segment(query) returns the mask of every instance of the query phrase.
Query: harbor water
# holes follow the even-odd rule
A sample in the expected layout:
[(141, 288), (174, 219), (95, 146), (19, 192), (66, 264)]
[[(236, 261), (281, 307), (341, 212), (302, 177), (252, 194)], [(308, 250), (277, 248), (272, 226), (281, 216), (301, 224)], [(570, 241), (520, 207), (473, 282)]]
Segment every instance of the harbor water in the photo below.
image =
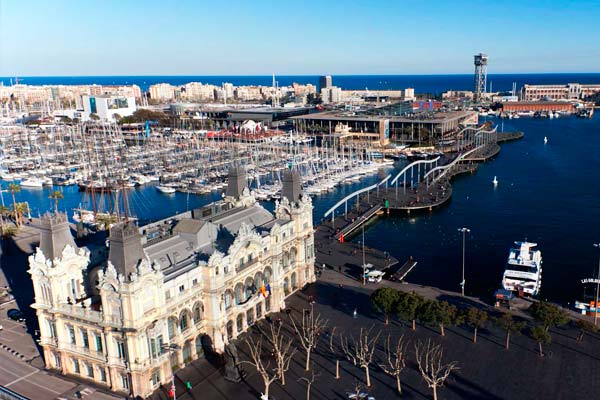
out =
[[(475, 174), (458, 177), (453, 183), (455, 192), (449, 204), (432, 212), (393, 217), (383, 217), (368, 226), (365, 235), (367, 245), (388, 251), (400, 260), (413, 256), (419, 263), (409, 277), (409, 281), (454, 290), (460, 290), (462, 254), (462, 235), (456, 230), (464, 226), (472, 230), (466, 237), (466, 294), (486, 296), (499, 287), (509, 248), (517, 240), (527, 240), (538, 243), (543, 257), (543, 264), (541, 297), (565, 303), (579, 299), (582, 290), (580, 279), (590, 277), (595, 273), (600, 252), (592, 244), (600, 240), (598, 225), (600, 218), (600, 141), (598, 137), (598, 117), (591, 119), (565, 117), (556, 119), (523, 118), (510, 120), (494, 120), (504, 130), (520, 130), (526, 133), (524, 139), (504, 144), (499, 155), (481, 166)], [(203, 205), (221, 198), (220, 191), (205, 195), (167, 194), (159, 193), (153, 185), (127, 191), (131, 211), (143, 222), (159, 219)], [(352, 184), (343, 184), (332, 191), (313, 198), (315, 223), (320, 221), (325, 211), (341, 198), (359, 188), (372, 184), (399, 169), (399, 165)], [(33, 189), (24, 188), (16, 196), (17, 201), (28, 201), (35, 216), (53, 208), (53, 201), (47, 198), (53, 188)], [(73, 209), (82, 204), (86, 209), (91, 207), (90, 195), (78, 191), (76, 186), (62, 188), (65, 198), (58, 207), (73, 216)], [(10, 192), (3, 192), (6, 204), (12, 203)], [(499, 182), (496, 187), (492, 182), (495, 175)], [(352, 240), (361, 240), (360, 234)]]
[[(440, 74), (438, 75), (333, 75), (333, 84), (347, 90), (399, 90), (409, 87), (413, 87), (417, 93), (434, 93), (438, 94), (448, 90), (473, 90), (473, 74)], [(264, 76), (91, 76), (23, 77), (23, 83), (30, 85), (53, 85), (62, 84), (66, 85), (87, 84), (112, 85), (138, 85), (144, 91), (148, 90), (150, 85), (161, 83), (169, 83), (176, 86), (183, 85), (189, 82), (201, 82), (221, 86), (225, 81), (237, 86), (246, 85), (258, 85), (271, 86), (273, 77), (269, 75)], [(600, 83), (600, 73), (593, 73), (499, 74), (489, 73), (488, 78), (488, 83), (493, 91), (510, 91), (514, 81), (519, 88), (524, 84), (564, 84), (572, 82), (585, 83)], [(277, 75), (276, 79), (279, 86), (288, 86), (294, 83), (318, 85), (318, 75)], [(14, 81), (15, 77), (0, 77), (0, 83), (7, 85)]]

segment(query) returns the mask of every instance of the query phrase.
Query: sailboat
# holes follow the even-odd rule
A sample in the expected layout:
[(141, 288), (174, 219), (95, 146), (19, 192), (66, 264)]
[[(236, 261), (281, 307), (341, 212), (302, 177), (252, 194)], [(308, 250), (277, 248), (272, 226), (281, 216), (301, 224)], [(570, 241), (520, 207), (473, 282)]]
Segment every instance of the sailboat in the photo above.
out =
[(544, 138), (544, 144), (547, 144), (548, 140), (546, 136)]
[(498, 185), (498, 181), (496, 176), (494, 176), (494, 178), (492, 182), (494, 186), (497, 186)]

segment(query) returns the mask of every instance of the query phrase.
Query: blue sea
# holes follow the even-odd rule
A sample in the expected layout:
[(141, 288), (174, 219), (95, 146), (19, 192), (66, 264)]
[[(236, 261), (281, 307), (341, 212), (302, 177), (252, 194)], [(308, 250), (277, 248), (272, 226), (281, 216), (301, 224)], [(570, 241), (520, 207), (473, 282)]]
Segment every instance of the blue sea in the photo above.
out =
[[(476, 173), (455, 179), (453, 197), (448, 205), (430, 213), (414, 214), (408, 217), (382, 218), (366, 230), (366, 244), (388, 251), (400, 260), (413, 256), (419, 264), (409, 276), (408, 281), (459, 291), (461, 278), (461, 236), (456, 230), (462, 226), (472, 229), (466, 241), (466, 292), (471, 295), (488, 296), (499, 287), (509, 249), (514, 241), (526, 239), (538, 243), (543, 259), (543, 280), (541, 297), (567, 304), (580, 299), (583, 290), (579, 279), (591, 277), (597, 268), (600, 251), (592, 246), (600, 241), (600, 124), (600, 115), (590, 119), (564, 117), (552, 120), (527, 118), (508, 120), (493, 119), (500, 129), (524, 131), (525, 139), (503, 144), (500, 154), (492, 160), (482, 164)], [(154, 220), (203, 205), (220, 198), (218, 193), (199, 196), (182, 194), (164, 195), (149, 186), (131, 191), (129, 202), (135, 215), (142, 221)], [(449, 89), (469, 89), (471, 84), (471, 76), (448, 75), (444, 76), (394, 76), (334, 77), (335, 83), (348, 88), (366, 85), (370, 88), (387, 87), (385, 82), (394, 82), (388, 87), (396, 89), (411, 86), (422, 92), (439, 92)], [(600, 74), (523, 75), (491, 76), (498, 85), (510, 89), (512, 81), (533, 83), (588, 82), (600, 83)], [(111, 83), (161, 82), (171, 78), (172, 83), (196, 80), (200, 77), (105, 77), (100, 78), (33, 78), (39, 83)], [(398, 165), (395, 170), (386, 171), (355, 184), (343, 186), (325, 195), (314, 198), (314, 220), (319, 221), (326, 210), (337, 201), (356, 189), (370, 184), (398, 170)], [(54, 204), (48, 198), (50, 189), (25, 189), (17, 195), (17, 201), (28, 201), (36, 215), (52, 208)], [(73, 188), (63, 188), (66, 197), (59, 206), (71, 215), (79, 204), (89, 208), (91, 198)], [(204, 77), (203, 81), (243, 83), (270, 83), (270, 77)], [(283, 80), (316, 82), (317, 77), (279, 77), (281, 85)], [(4, 202), (11, 204), (10, 194), (4, 193)], [(492, 182), (495, 175), (500, 183), (495, 188)], [(549, 143), (544, 144), (545, 135)]]
[[(451, 75), (332, 75), (333, 84), (344, 89), (358, 90), (367, 88), (373, 90), (397, 90), (411, 87), (415, 88), (416, 93), (426, 93), (437, 94), (449, 90), (472, 90), (474, 85), (473, 74), (453, 74)], [(229, 82), (235, 85), (272, 85), (272, 76), (72, 76), (61, 76), (59, 77), (18, 77), (21, 83), (30, 85), (83, 84), (118, 85), (129, 85), (136, 84), (146, 91), (150, 85), (158, 83), (169, 83), (175, 85), (182, 85), (189, 82), (199, 82), (220, 85), (225, 82)], [(535, 84), (600, 83), (600, 73), (556, 73), (552, 74), (488, 74), (488, 89), (491, 84), (492, 91), (510, 91), (514, 81), (519, 89), (524, 84)], [(284, 75), (275, 77), (279, 85), (284, 86), (290, 85), (295, 82), (302, 84), (312, 83), (317, 86), (319, 77), (314, 75), (299, 75), (291, 76)], [(5, 85), (16, 82), (14, 77), (0, 77), (0, 81)]]

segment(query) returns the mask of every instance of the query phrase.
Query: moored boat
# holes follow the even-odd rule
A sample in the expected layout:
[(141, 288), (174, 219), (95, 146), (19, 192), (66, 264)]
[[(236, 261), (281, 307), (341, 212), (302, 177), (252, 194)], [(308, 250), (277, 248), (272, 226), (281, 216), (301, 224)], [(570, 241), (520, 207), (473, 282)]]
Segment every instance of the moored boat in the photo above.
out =
[(516, 291), (533, 296), (536, 296), (539, 292), (541, 287), (542, 259), (540, 250), (531, 250), (538, 244), (527, 242), (520, 242), (515, 242), (519, 247), (510, 249), (506, 266), (502, 281), (502, 287), (507, 290)]
[(170, 186), (161, 185), (157, 185), (156, 188), (159, 192), (167, 194), (170, 194), (175, 193), (176, 189)]

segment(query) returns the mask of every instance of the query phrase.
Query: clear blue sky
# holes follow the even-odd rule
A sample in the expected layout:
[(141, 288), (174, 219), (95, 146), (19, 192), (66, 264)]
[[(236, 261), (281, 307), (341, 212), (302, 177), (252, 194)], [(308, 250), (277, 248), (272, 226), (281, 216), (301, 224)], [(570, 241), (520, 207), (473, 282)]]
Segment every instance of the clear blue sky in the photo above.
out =
[(161, 1), (106, 0), (100, 1), (74, 0), (0, 0), (0, 76), (65, 75), (187, 75), (350, 74), (401, 74), (468, 73), (472, 72), (472, 55), (481, 51), (490, 55), (489, 73), (534, 72), (600, 72), (600, 0), (562, 1), (507, 0), (495, 1), (377, 0), (365, 1), (292, 0), (268, 1), (259, 0)]

